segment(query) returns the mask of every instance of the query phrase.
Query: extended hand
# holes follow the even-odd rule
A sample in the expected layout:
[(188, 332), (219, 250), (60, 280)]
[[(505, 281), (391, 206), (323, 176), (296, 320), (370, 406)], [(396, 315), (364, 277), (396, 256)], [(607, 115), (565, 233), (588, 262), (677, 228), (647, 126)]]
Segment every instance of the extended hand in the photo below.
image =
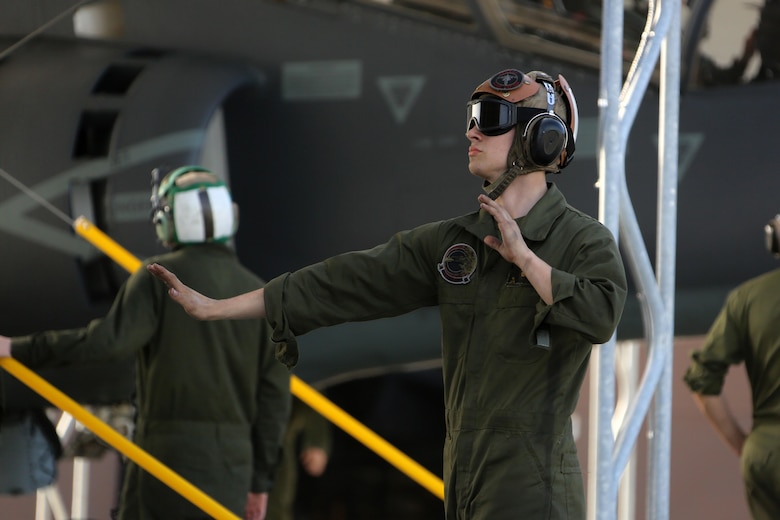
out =
[(199, 320), (215, 319), (211, 315), (210, 308), (214, 300), (205, 296), (183, 284), (175, 275), (164, 267), (156, 263), (147, 266), (147, 270), (153, 275), (164, 283), (169, 288), (168, 293), (171, 298), (176, 302), (180, 304), (189, 315)]

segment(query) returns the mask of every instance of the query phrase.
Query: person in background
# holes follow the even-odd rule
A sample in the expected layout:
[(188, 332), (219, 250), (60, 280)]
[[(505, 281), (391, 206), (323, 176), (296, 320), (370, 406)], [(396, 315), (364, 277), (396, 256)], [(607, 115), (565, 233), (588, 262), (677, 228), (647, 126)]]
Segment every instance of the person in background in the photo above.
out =
[[(0, 337), (0, 356), (11, 356), (31, 368), (123, 359), (135, 355), (137, 366), (135, 444), (231, 511), (248, 520), (263, 520), (279, 457), (290, 408), (290, 372), (275, 360), (268, 324), (257, 320), (203, 322), (194, 320), (168, 298), (164, 289), (144, 267), (132, 274), (121, 287), (107, 315), (79, 329), (38, 332), (22, 337)], [(165, 174), (157, 168), (153, 173), (153, 221), (159, 240), (172, 251), (146, 260), (171, 266), (200, 290), (225, 296), (262, 287), (265, 282), (241, 265), (232, 249), (226, 243), (237, 229), (237, 210), (226, 184), (210, 171), (199, 166), (184, 166)], [(122, 520), (164, 519), (168, 520), (210, 518), (204, 512), (131, 461), (126, 465), (117, 517)]]
[(273, 327), (278, 359), (292, 367), (298, 360), (297, 336), (320, 327), (399, 315), (426, 306), (438, 306), (441, 321), (446, 433), (444, 455), (445, 516), (448, 520), (585, 519), (585, 495), (571, 421), (594, 343), (610, 341), (622, 314), (627, 292), (625, 270), (613, 234), (597, 220), (570, 206), (557, 186), (546, 177), (566, 167), (574, 155), (578, 116), (572, 88), (561, 74), (556, 79), (544, 72), (504, 69), (479, 84), (466, 101), (466, 135), (469, 172), (481, 180), (485, 193), (477, 197), (478, 206), (473, 213), (399, 232), (386, 243), (367, 250), (345, 253), (273, 279), (263, 288), (228, 298), (213, 294), (205, 295), (181, 282), (174, 267), (153, 263), (147, 269), (168, 286), (170, 297), (198, 320), (263, 318)]
[(312, 477), (321, 477), (327, 466), (332, 445), (332, 435), (330, 422), (319, 413), (298, 398), (294, 398), (290, 419), (285, 435), (282, 462), (280, 466), (274, 488), (269, 496), (267, 520), (293, 520), (295, 516), (295, 505), (300, 469)]
[[(780, 268), (744, 282), (730, 292), (723, 307), (711, 327), (701, 348), (691, 352), (691, 363), (684, 376), (685, 381), (697, 406), (716, 432), (730, 449), (741, 458), (741, 468), (748, 504), (754, 520), (772, 520), (780, 518), (780, 398)], [(753, 421), (748, 434), (733, 416), (722, 392), (725, 379), (730, 366), (744, 364), (752, 392)], [(776, 258), (780, 258), (780, 214), (766, 224), (766, 237), (768, 249)]]

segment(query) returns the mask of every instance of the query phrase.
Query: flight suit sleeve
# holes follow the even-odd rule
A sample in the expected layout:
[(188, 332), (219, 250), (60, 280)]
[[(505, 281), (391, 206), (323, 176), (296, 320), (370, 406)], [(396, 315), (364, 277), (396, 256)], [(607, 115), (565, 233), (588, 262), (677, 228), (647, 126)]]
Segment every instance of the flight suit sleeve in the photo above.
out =
[(109, 311), (105, 317), (92, 320), (85, 328), (38, 332), (12, 339), (12, 354), (15, 359), (32, 368), (53, 367), (89, 361), (103, 361), (123, 359), (131, 355), (147, 343), (156, 332), (158, 320), (158, 311), (160, 307), (159, 295), (155, 296), (154, 281), (145, 269), (140, 269), (125, 282), (117, 294)]
[(259, 368), (256, 401), (256, 416), (252, 426), (253, 452), (253, 473), (250, 491), (256, 493), (270, 491), (280, 462), (284, 436), (288, 424), (291, 406), (290, 375), (288, 369), (275, 360), (273, 346), (268, 337), (269, 331), (263, 326), (265, 333), (260, 347), (262, 354), (259, 358)]
[(695, 350), (691, 353), (691, 364), (682, 378), (692, 392), (708, 395), (720, 395), (730, 365), (734, 365), (743, 361), (740, 346), (747, 342), (747, 333), (743, 326), (742, 309), (738, 292), (732, 292), (710, 328), (701, 349)]
[(604, 343), (611, 338), (621, 318), (627, 294), (627, 281), (621, 256), (611, 233), (600, 225), (591, 227), (587, 232), (579, 234), (574, 240), (565, 242), (561, 245), (568, 251), (563, 254), (559, 269), (554, 266), (551, 274), (553, 302), (550, 306), (540, 300), (537, 305), (532, 340), (535, 345), (540, 332), (552, 325), (573, 331), (594, 343)]
[(287, 273), (267, 282), (264, 293), (267, 320), (273, 329), (272, 339), (277, 345), (277, 359), (290, 366), (294, 366), (298, 359), (296, 336), (320, 327), (336, 325), (344, 322), (363, 321), (395, 316), (437, 303), (437, 285), (435, 281), (435, 248), (439, 226), (435, 223), (398, 233), (387, 243), (367, 250), (342, 254), (292, 273)]

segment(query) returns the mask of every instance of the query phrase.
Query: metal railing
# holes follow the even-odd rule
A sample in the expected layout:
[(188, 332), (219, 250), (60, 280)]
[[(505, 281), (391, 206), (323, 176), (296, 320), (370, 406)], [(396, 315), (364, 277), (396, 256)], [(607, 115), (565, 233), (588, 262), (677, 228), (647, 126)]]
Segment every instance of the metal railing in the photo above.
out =
[[(615, 341), (596, 347), (592, 370), (592, 413), (595, 417), (590, 435), (592, 470), (589, 485), (588, 518), (606, 520), (616, 519), (618, 484), (627, 464), (646, 415), (649, 419), (649, 446), (647, 518), (661, 520), (669, 518), (669, 480), (671, 433), (671, 394), (676, 236), (677, 194), (677, 160), (680, 71), (680, 1), (661, 0), (649, 2), (647, 24), (634, 60), (622, 88), (623, 1), (605, 0), (602, 24), (602, 56), (598, 150), (600, 177), (600, 219), (614, 232), (618, 231), (627, 262), (637, 286), (648, 348), (648, 357), (640, 386), (616, 435), (611, 426), (615, 405)], [(654, 275), (626, 185), (626, 146), (631, 128), (649, 83), (661, 56), (659, 112), (659, 159), (657, 279)]]

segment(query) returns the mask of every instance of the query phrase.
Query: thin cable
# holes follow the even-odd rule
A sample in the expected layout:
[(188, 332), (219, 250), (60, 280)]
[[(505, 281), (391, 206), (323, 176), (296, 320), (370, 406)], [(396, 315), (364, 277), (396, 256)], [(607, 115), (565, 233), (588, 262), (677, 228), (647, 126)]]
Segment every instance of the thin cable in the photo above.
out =
[(73, 227), (74, 220), (53, 205), (47, 200), (36, 193), (25, 185), (23, 184), (2, 168), (0, 168), (0, 175), (20, 190), (47, 209), (70, 226)]
[(12, 45), (0, 53), (0, 61), (30, 40), (46, 30), (67, 15), (86, 4), (91, 3), (96, 0), (83, 0), (70, 7), (24, 37), (16, 43)]

